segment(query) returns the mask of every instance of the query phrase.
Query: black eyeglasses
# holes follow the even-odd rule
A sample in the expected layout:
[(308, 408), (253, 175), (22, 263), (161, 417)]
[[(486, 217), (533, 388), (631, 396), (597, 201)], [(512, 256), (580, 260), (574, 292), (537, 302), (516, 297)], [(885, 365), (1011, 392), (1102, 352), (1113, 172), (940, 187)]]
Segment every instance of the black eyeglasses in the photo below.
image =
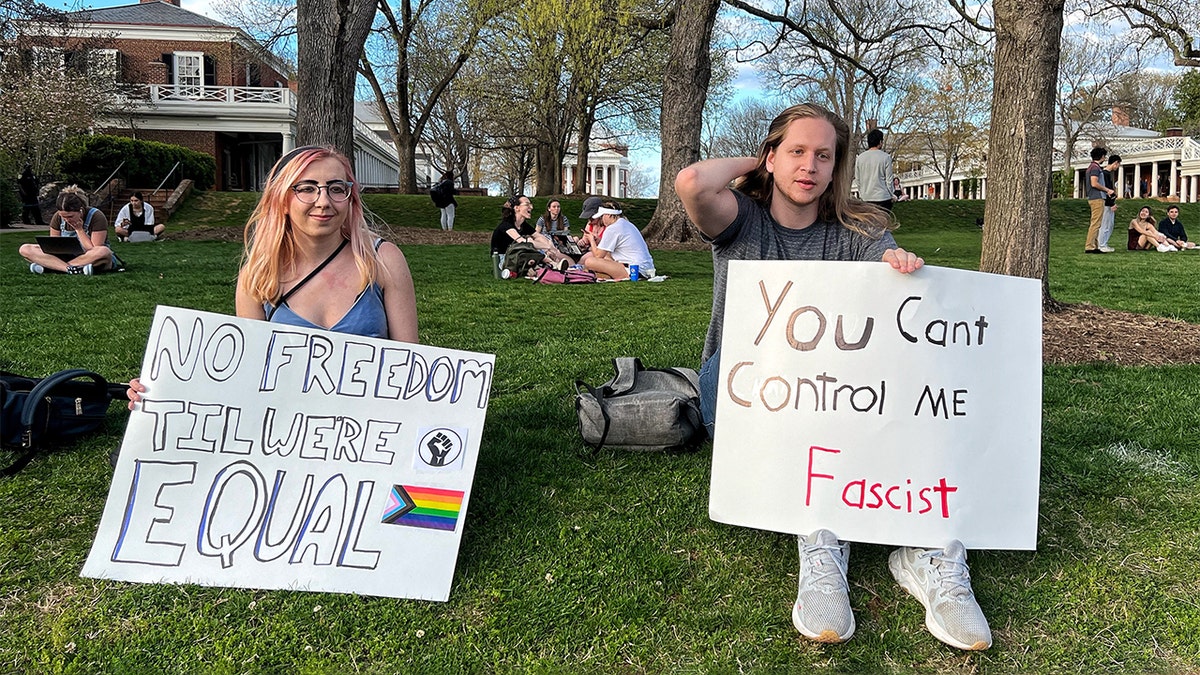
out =
[(307, 204), (312, 204), (318, 201), (321, 189), (324, 189), (330, 200), (334, 202), (346, 202), (349, 198), (352, 190), (353, 182), (334, 181), (324, 185), (305, 183), (292, 186), (291, 189), (300, 201)]

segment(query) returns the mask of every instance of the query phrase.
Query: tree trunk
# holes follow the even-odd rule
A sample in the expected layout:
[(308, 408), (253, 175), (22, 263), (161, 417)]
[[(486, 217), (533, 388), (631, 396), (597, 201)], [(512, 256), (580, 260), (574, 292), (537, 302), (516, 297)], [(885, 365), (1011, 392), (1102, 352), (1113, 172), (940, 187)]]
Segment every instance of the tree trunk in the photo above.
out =
[(591, 114), (583, 115), (580, 120), (580, 127), (577, 142), (577, 150), (576, 167), (573, 188), (573, 192), (582, 195), (592, 195), (592, 181), (588, 175), (588, 165), (590, 149), (590, 138), (594, 123), (594, 109)]
[(537, 183), (536, 196), (546, 196), (560, 194), (562, 183), (561, 179), (563, 154), (560, 145), (554, 145), (546, 143), (539, 143), (537, 147), (536, 158)]
[(676, 21), (672, 27), (670, 52), (664, 73), (661, 113), (661, 138), (662, 154), (658, 203), (654, 214), (642, 232), (645, 238), (654, 240), (687, 241), (693, 236), (692, 226), (674, 189), (674, 180), (680, 170), (699, 160), (703, 110), (711, 77), (710, 62), (710, 43), (720, 0), (681, 0), (677, 7)]
[[(399, 171), (398, 194), (415, 194), (419, 193), (416, 166), (416, 152), (418, 141), (408, 126), (408, 119), (403, 124), (397, 123), (399, 141), (396, 146), (398, 162), (400, 166)], [(431, 181), (438, 180), (441, 176), (432, 176)]]
[(1053, 161), (1053, 131), (1064, 0), (997, 0), (993, 1), (996, 35), (994, 87), (989, 138), (988, 183), (980, 271), (1041, 279), (1044, 307), (1053, 308), (1048, 283), (1049, 221), (1049, 190)]
[(296, 24), (297, 36), (297, 145), (329, 144), (337, 148), (353, 161), (354, 153), (354, 108), (357, 67), (376, 9), (375, 0), (298, 0)]

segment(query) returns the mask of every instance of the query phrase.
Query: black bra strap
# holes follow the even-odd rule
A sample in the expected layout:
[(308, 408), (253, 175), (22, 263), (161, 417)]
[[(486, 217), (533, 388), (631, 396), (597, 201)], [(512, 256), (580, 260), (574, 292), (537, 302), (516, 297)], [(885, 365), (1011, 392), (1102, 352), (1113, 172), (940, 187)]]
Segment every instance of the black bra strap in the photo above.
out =
[(325, 267), (336, 258), (349, 242), (349, 239), (343, 239), (341, 243), (335, 251), (331, 254), (305, 277), (280, 298), (278, 302), (272, 307), (265, 320), (269, 322), (277, 309), (285, 303), (287, 299), (319, 273)]

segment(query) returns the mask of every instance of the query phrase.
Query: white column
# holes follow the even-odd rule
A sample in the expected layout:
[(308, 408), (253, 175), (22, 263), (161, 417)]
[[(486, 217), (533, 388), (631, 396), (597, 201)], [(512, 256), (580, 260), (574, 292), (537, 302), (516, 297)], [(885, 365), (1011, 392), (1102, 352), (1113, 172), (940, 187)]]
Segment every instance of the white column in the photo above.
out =
[(1142, 198), (1141, 189), (1141, 164), (1134, 164), (1134, 180), (1133, 195), (1135, 199)]
[(1170, 183), (1167, 197), (1177, 195), (1176, 188), (1179, 175), (1179, 164), (1173, 158), (1170, 162)]
[(1079, 170), (1075, 169), (1073, 172), (1073, 197), (1080, 198), (1087, 195), (1080, 193), (1081, 181), (1081, 176)]
[(1148, 197), (1158, 197), (1158, 179), (1159, 177), (1158, 162), (1156, 161), (1151, 163), (1151, 173), (1148, 185)]
[(289, 132), (282, 132), (282, 153), (285, 154), (289, 152), (295, 148), (295, 138), (293, 134)]
[(987, 178), (983, 177), (980, 181), (980, 199), (986, 200), (987, 182)]
[(1118, 167), (1116, 182), (1117, 183), (1116, 187), (1118, 198), (1125, 198), (1124, 186), (1125, 184), (1124, 175), (1124, 163)]

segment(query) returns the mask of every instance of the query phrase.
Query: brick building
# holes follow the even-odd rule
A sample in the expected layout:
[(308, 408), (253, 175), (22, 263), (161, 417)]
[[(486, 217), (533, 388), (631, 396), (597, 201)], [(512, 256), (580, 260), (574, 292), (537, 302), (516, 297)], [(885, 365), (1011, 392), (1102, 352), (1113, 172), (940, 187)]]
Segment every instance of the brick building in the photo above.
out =
[[(82, 68), (98, 86), (110, 86), (117, 93), (111, 113), (98, 125), (97, 131), (181, 145), (213, 156), (216, 162), (215, 188), (225, 190), (259, 190), (275, 160), (296, 145), (296, 96), (288, 64), (263, 48), (243, 31), (181, 8), (176, 0), (145, 0), (136, 4), (67, 13), (67, 29), (55, 24), (25, 23), (21, 39), (37, 67)], [(398, 167), (394, 152), (360, 121), (355, 119), (356, 173), (360, 183), (371, 186), (395, 186)]]

